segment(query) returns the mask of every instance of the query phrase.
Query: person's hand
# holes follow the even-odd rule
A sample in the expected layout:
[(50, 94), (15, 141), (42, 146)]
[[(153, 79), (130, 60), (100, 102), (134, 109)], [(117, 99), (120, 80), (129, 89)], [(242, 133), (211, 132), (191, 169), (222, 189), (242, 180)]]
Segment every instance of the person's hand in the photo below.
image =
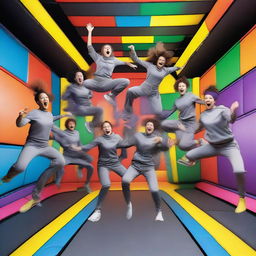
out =
[(186, 131), (186, 127), (181, 123), (177, 123), (179, 124), (177, 125), (179, 129), (179, 130), (184, 131)]
[(69, 117), (73, 116), (71, 112), (66, 112), (65, 116), (66, 114), (66, 117)]
[(25, 117), (23, 116), (26, 115), (28, 112), (28, 107), (23, 108), (25, 109), (19, 111), (19, 116)]
[(72, 145), (71, 144), (70, 148), (75, 151), (82, 151), (82, 148), (80, 146)]
[(131, 45), (127, 47), (132, 51), (136, 50), (135, 49), (134, 45)]
[(94, 28), (92, 24), (90, 23), (89, 22), (86, 26), (86, 27), (88, 31), (88, 32), (92, 32)]
[(233, 102), (230, 108), (231, 113), (232, 112), (235, 112), (236, 110), (239, 106), (239, 102), (238, 101), (234, 101), (236, 102)]
[(135, 71), (137, 67), (138, 66), (134, 64), (130, 64), (130, 67), (134, 69)]
[(159, 136), (158, 136), (154, 138), (154, 141), (157, 145), (157, 143), (161, 143), (163, 140), (163, 138)]

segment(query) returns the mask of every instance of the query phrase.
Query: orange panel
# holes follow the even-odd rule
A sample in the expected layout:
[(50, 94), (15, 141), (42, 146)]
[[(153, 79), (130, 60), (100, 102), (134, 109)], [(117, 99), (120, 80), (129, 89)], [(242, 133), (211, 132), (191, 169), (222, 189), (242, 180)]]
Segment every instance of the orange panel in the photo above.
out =
[(49, 68), (41, 61), (33, 55), (30, 52), (29, 57), (29, 70), (28, 85), (39, 79), (43, 81), (45, 81), (44, 82), (46, 86), (45, 90), (48, 92), (51, 92), (51, 72)]
[[(94, 43), (113, 44), (111, 43), (122, 43), (122, 39), (121, 36), (93, 36), (92, 41)], [(87, 36), (82, 36), (82, 38), (86, 43), (87, 41)]]
[(212, 85), (216, 85), (216, 67), (215, 65), (211, 67), (200, 79), (200, 97), (202, 97), (205, 89), (209, 86)]
[(38, 107), (34, 100), (33, 94), (31, 90), (26, 87), (21, 83), (13, 77), (8, 74), (2, 70), (0, 70), (0, 92), (1, 90), (0, 99), (0, 120), (2, 121), (0, 127), (0, 132), (1, 136), (0, 139), (0, 143), (5, 143), (12, 144), (23, 145), (27, 136), (29, 125), (21, 128), (16, 127), (15, 121), (18, 115), (18, 112), (25, 107), (27, 107), (31, 110)]
[(111, 16), (70, 16), (68, 17), (72, 24), (75, 26), (85, 27), (87, 23), (92, 23), (94, 27), (105, 27), (103, 26), (110, 27), (115, 27), (116, 25), (115, 21), (115, 17)]
[(231, 4), (232, 4), (234, 0), (218, 0), (210, 12), (205, 21), (207, 27), (210, 32), (213, 28), (222, 17), (223, 15), (227, 10)]
[(254, 26), (254, 27), (246, 36), (240, 43), (240, 70), (242, 76), (244, 74), (256, 66), (256, 46), (255, 48), (256, 42), (256, 26)]
[(201, 162), (201, 179), (216, 183), (218, 183), (218, 176), (217, 161), (217, 157), (212, 157), (210, 158), (202, 159)]

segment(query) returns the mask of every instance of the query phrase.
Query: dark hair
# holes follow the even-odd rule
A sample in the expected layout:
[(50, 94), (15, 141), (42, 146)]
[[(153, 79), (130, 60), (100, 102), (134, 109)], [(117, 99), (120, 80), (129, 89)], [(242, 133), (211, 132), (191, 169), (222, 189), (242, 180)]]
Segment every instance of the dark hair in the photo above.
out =
[(35, 81), (29, 85), (29, 87), (32, 91), (33, 89), (34, 95), (34, 99), (37, 103), (39, 100), (39, 98), (41, 93), (45, 93), (49, 98), (50, 101), (53, 101), (54, 98), (52, 94), (50, 94), (44, 89), (45, 85), (45, 84), (42, 80), (38, 80), (36, 81)]
[(165, 48), (163, 43), (162, 42), (158, 42), (155, 47), (153, 47), (149, 49), (147, 54), (148, 58), (145, 60), (148, 62), (150, 62), (156, 65), (159, 57), (162, 56), (166, 59), (165, 67), (166, 66), (168, 66), (172, 64), (171, 61), (172, 56), (173, 58), (174, 52), (172, 51), (167, 51)]
[(111, 127), (112, 129), (113, 127), (113, 126), (111, 122), (106, 120), (107, 121), (103, 121), (100, 126), (102, 130), (104, 125), (106, 123), (108, 123)]
[(175, 81), (174, 88), (176, 92), (178, 91), (178, 87), (179, 83), (183, 83), (186, 84), (186, 88), (188, 89), (190, 85), (189, 81), (188, 80), (185, 76), (183, 76), (179, 78)]
[(206, 91), (209, 91), (214, 92), (218, 94), (219, 94), (219, 90), (217, 89), (215, 85), (209, 85), (211, 86), (207, 86), (209, 87), (204, 90), (204, 95)]
[(144, 126), (148, 125), (146, 124), (150, 122), (153, 123), (154, 127), (154, 130), (159, 130), (160, 128), (160, 122), (157, 120), (152, 118), (148, 118), (142, 121), (142, 123), (143, 127)]
[(106, 45), (110, 46), (110, 47), (112, 51), (111, 55), (109, 56), (113, 57), (114, 56), (114, 52), (113, 47), (109, 44), (104, 44), (101, 48), (101, 52), (100, 50), (102, 56), (103, 54), (103, 49), (105, 45), (106, 47)]
[(87, 78), (87, 72), (84, 72), (86, 71), (79, 69), (77, 69), (67, 75), (67, 79), (69, 83), (76, 83), (75, 79), (76, 73), (81, 72), (83, 74), (84, 80)]
[(76, 119), (72, 118), (68, 118), (65, 122), (65, 126), (68, 130), (68, 126), (69, 122), (74, 122), (76, 126)]

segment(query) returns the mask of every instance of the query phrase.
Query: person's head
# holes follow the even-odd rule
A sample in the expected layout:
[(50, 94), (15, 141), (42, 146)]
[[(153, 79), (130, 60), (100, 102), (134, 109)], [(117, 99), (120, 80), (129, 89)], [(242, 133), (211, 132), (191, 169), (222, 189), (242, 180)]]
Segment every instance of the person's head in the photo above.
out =
[(74, 70), (67, 74), (67, 79), (70, 83), (74, 83), (80, 85), (82, 85), (84, 81), (87, 77), (87, 72), (84, 72), (86, 71), (79, 69), (75, 69), (77, 70)]
[(76, 71), (74, 76), (74, 80), (76, 84), (81, 85), (82, 85), (85, 79), (84, 75), (82, 71)]
[(111, 45), (107, 44), (106, 44), (102, 46), (101, 50), (101, 54), (105, 57), (112, 57), (113, 55), (113, 49)]
[(37, 104), (38, 105), (40, 110), (47, 110), (49, 106), (50, 101), (52, 101), (53, 97), (52, 95), (47, 93), (43, 88), (44, 88), (44, 84), (43, 82), (38, 80), (39, 81), (37, 81), (30, 85), (30, 88), (33, 90), (34, 94), (34, 99)]
[(72, 131), (75, 129), (76, 125), (76, 120), (73, 118), (68, 118), (65, 122), (65, 126), (67, 130)]
[(112, 133), (112, 126), (111, 122), (107, 121), (103, 121), (105, 122), (102, 122), (101, 127), (102, 130), (105, 135), (111, 135)]
[(208, 87), (204, 92), (204, 99), (206, 106), (207, 109), (211, 109), (215, 107), (215, 104), (217, 99), (219, 95), (219, 92), (217, 88), (215, 88), (217, 87), (212, 85)]
[(157, 66), (158, 69), (160, 69), (164, 67), (165, 66), (169, 66), (171, 63), (171, 58), (173, 57), (174, 53), (171, 51), (167, 51), (165, 48), (163, 43), (159, 42), (158, 42), (155, 47), (150, 48), (148, 51), (148, 57), (146, 61), (150, 62)]
[(174, 87), (175, 91), (180, 93), (180, 95), (184, 95), (187, 91), (190, 85), (189, 82), (186, 77), (184, 77), (184, 76), (176, 80), (175, 85), (174, 83)]
[(159, 129), (159, 125), (160, 126), (158, 121), (154, 119), (146, 119), (145, 121), (144, 119), (144, 123), (143, 121), (145, 128), (145, 133), (149, 135), (153, 133), (155, 130)]

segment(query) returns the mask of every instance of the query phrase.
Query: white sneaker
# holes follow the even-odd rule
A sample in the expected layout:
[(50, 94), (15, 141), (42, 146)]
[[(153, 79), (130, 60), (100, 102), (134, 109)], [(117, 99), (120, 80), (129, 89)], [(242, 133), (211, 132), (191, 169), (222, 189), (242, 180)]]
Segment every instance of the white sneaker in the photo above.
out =
[(158, 212), (156, 216), (155, 221), (164, 221), (164, 219), (162, 215), (162, 211), (161, 210), (159, 211)]
[(82, 170), (84, 169), (79, 166), (77, 166), (77, 177), (80, 179), (84, 178), (83, 177), (83, 173)]
[(132, 218), (133, 211), (132, 210), (132, 203), (130, 202), (127, 206), (126, 218), (129, 220)]
[(106, 94), (105, 93), (104, 97), (111, 105), (116, 106), (115, 96), (114, 95)]
[(89, 221), (96, 222), (100, 220), (101, 216), (101, 210), (95, 210), (93, 214), (88, 218)]
[(91, 122), (85, 122), (85, 127), (89, 133), (93, 133), (93, 128), (91, 126)]

